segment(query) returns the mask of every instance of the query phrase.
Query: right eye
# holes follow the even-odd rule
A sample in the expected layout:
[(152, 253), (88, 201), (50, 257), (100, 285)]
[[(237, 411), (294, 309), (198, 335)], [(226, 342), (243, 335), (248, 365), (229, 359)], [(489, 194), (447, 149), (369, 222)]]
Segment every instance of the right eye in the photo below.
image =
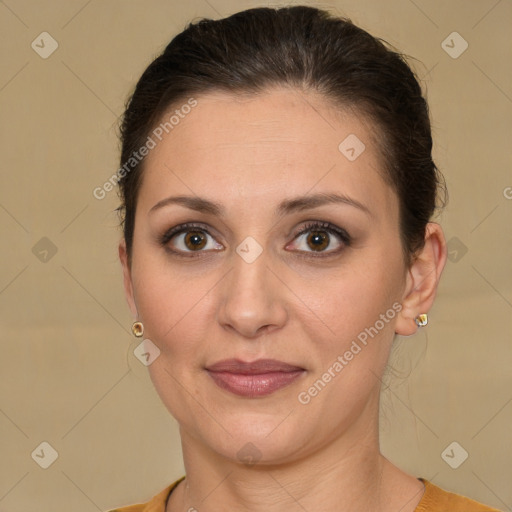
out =
[(203, 252), (213, 250), (217, 251), (223, 249), (223, 246), (216, 241), (204, 226), (195, 224), (182, 224), (167, 231), (163, 236), (161, 240), (162, 245), (168, 247), (171, 251), (179, 253), (180, 252), (184, 253)]

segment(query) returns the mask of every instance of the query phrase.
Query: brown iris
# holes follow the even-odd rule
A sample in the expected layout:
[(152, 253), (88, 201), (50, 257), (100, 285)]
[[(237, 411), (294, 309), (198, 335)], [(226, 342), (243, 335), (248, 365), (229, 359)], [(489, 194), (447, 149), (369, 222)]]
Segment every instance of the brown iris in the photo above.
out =
[(326, 248), (329, 244), (329, 235), (324, 231), (312, 231), (307, 238), (307, 242), (314, 251), (320, 251)]
[(202, 249), (206, 244), (206, 238), (203, 232), (197, 231), (190, 231), (185, 234), (184, 242), (188, 249), (193, 250)]

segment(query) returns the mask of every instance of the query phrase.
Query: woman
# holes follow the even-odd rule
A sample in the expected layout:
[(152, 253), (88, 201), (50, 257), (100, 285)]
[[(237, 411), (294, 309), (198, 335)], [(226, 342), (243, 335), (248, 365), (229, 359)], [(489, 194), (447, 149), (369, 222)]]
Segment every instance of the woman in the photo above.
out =
[(120, 180), (124, 236), (119, 248), (127, 299), (135, 320), (132, 331), (141, 338), (152, 381), (167, 409), (179, 421), (186, 475), (143, 505), (120, 508), (118, 512), (259, 511), (489, 511), (493, 509), (403, 472), (380, 454), (378, 420), (380, 383), (396, 333), (407, 337), (426, 324), (446, 258), (446, 245), (441, 226), (431, 221), (442, 180), (431, 157), (432, 140), (427, 106), (415, 77), (401, 56), (353, 24), (311, 7), (245, 10), (221, 21), (203, 20), (186, 28), (144, 72), (129, 103), (123, 120)]

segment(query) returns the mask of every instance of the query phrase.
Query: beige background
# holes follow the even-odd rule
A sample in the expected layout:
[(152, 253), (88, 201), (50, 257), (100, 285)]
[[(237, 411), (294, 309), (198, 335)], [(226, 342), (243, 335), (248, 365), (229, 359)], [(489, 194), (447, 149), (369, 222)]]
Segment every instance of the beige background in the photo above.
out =
[[(142, 364), (132, 354), (137, 343), (130, 333), (131, 319), (123, 295), (116, 249), (118, 238), (115, 191), (100, 202), (91, 193), (118, 169), (117, 121), (129, 92), (148, 63), (185, 24), (196, 17), (223, 17), (243, 8), (271, 4), (229, 0), (152, 1), (116, 0), (69, 0), (63, 1), (7, 0), (0, 2), (1, 72), (0, 78), (1, 148), (0, 226), (2, 231), (2, 263), (0, 267), (0, 328), (2, 355), (0, 362), (0, 511), (23, 512), (27, 510), (89, 512), (146, 500), (183, 473), (176, 423), (161, 404)], [(315, 4), (343, 15), (417, 59), (416, 69), (425, 82), (432, 111), (437, 161), (447, 178), (451, 203), (439, 218), (449, 241), (450, 257), (429, 326), (413, 337), (399, 340), (392, 362), (396, 371), (383, 395), (382, 450), (393, 461), (411, 473), (504, 510), (512, 510), (511, 424), (512, 416), (511, 338), (512, 330), (512, 182), (510, 150), (512, 102), (511, 44), (512, 4), (509, 0), (342, 0)], [(42, 469), (30, 455), (45, 440), (59, 453), (50, 468)], [(440, 455), (455, 440), (470, 454), (457, 469), (452, 469)], [(44, 30), (58, 42), (58, 49), (44, 60), (30, 46)], [(455, 30), (469, 43), (468, 49), (455, 60), (440, 45)], [(48, 238), (58, 251), (53, 256), (48, 242)]]

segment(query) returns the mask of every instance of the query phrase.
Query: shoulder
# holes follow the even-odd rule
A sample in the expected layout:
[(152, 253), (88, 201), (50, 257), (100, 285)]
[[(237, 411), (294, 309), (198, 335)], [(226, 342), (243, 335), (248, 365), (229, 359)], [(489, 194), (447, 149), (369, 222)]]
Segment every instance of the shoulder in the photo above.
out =
[(499, 510), (485, 505), (468, 498), (455, 493), (449, 492), (441, 488), (422, 478), (419, 479), (425, 484), (425, 491), (421, 500), (415, 510), (415, 512), (444, 512), (448, 510), (451, 512), (500, 512)]
[(165, 488), (152, 498), (149, 502), (120, 507), (113, 509), (107, 512), (165, 512), (166, 505), (168, 497), (174, 489), (185, 477), (184, 476)]

